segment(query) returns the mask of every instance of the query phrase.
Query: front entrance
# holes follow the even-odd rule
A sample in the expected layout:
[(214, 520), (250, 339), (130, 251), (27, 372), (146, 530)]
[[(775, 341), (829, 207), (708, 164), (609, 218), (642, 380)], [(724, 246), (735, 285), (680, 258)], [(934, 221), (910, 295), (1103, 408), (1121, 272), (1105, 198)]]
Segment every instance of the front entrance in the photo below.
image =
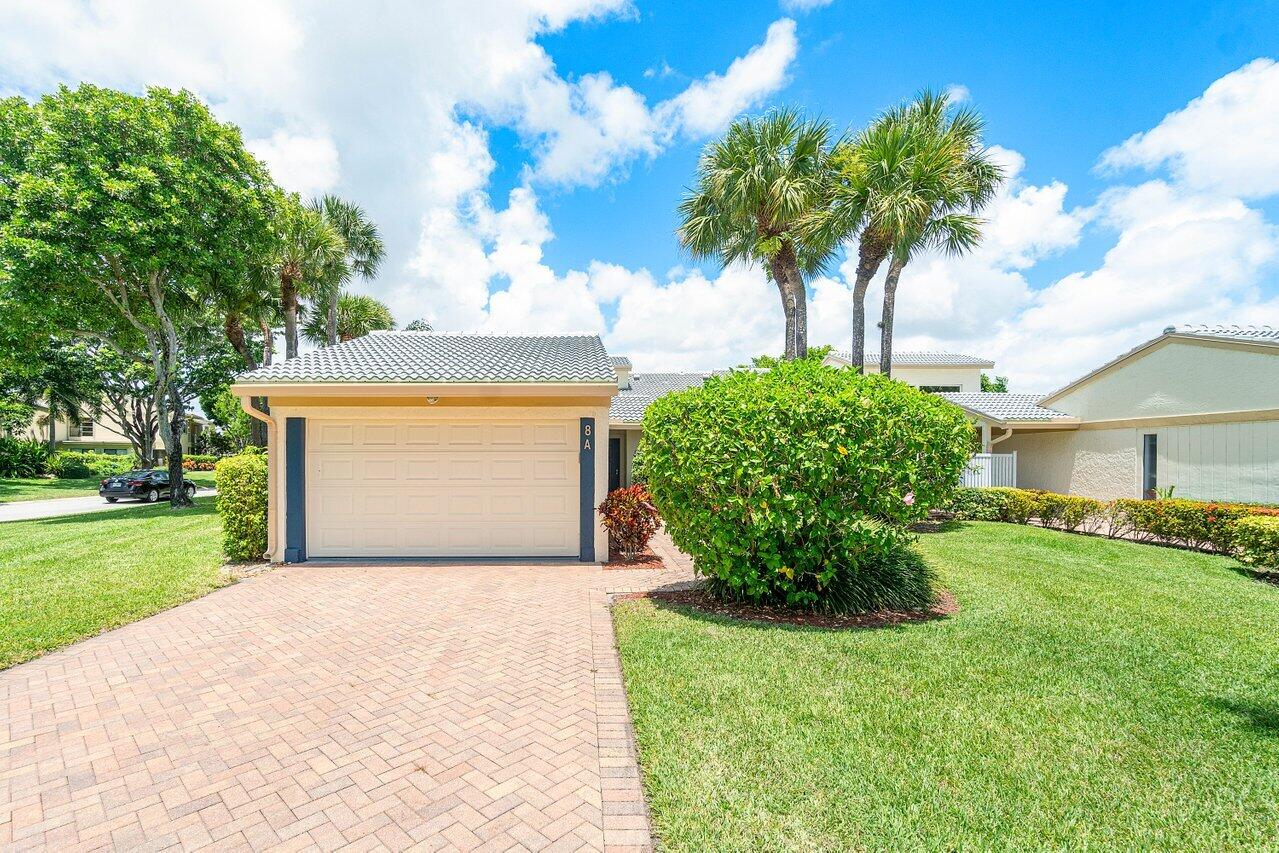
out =
[(609, 437), (608, 462), (609, 492), (622, 487), (622, 449), (620, 437)]

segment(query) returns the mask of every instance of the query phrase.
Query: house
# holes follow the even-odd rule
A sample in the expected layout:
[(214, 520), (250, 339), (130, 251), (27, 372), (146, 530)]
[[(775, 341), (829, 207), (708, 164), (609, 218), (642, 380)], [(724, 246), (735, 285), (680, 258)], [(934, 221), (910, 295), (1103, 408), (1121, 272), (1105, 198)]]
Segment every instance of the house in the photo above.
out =
[[(56, 419), (54, 423), (54, 441), (56, 449), (96, 452), (112, 455), (129, 455), (133, 453), (133, 448), (120, 423), (112, 414), (109, 405), (104, 401), (101, 411), (97, 414), (90, 412), (84, 413), (76, 420)], [(38, 402), (34, 406), (35, 412), (24, 437), (44, 443), (48, 442), (49, 420), (47, 406)], [(189, 415), (182, 439), (183, 450), (188, 453), (199, 436), (209, 425), (209, 421), (200, 415)], [(157, 435), (157, 451), (162, 458), (164, 454), (162, 439)]]
[[(378, 332), (240, 375), (232, 388), (249, 414), (267, 422), (269, 455), (268, 556), (290, 562), (327, 557), (521, 557), (570, 558), (590, 562), (607, 558), (607, 535), (594, 509), (607, 492), (607, 446), (610, 402), (618, 390), (618, 373), (598, 336), (469, 335), (427, 332)], [(248, 405), (252, 396), (269, 397), (269, 416)]]
[(1176, 326), (1047, 395), (959, 392), (942, 395), (968, 412), (981, 427), (985, 450), (1016, 455), (1016, 485), (1106, 499), (1146, 496), (1157, 489), (1173, 489), (1175, 496), (1207, 500), (1279, 503), (1279, 329), (1263, 326)]
[[(626, 357), (614, 356), (613, 361), (618, 373), (619, 392), (612, 402), (609, 418), (609, 490), (631, 484), (635, 453), (638, 448), (643, 414), (648, 405), (666, 393), (701, 385), (711, 373), (704, 372), (642, 373), (633, 375), (631, 362)], [(994, 368), (994, 362), (984, 358), (954, 353), (905, 351), (894, 354), (893, 373), (894, 378), (926, 391), (971, 393), (980, 391), (982, 370)], [(831, 350), (822, 363), (834, 367), (848, 367), (851, 363), (850, 353)], [(879, 353), (870, 352), (864, 358), (866, 372), (879, 373)]]

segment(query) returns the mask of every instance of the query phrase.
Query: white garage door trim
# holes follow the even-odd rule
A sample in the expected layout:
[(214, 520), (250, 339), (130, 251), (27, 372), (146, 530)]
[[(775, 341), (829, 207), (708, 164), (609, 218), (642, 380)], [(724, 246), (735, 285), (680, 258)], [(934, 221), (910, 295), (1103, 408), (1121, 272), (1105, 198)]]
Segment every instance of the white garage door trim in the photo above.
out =
[(579, 557), (579, 469), (576, 420), (564, 418), (527, 419), (469, 417), (425, 419), (308, 419), (306, 429), (307, 556), (316, 557)]

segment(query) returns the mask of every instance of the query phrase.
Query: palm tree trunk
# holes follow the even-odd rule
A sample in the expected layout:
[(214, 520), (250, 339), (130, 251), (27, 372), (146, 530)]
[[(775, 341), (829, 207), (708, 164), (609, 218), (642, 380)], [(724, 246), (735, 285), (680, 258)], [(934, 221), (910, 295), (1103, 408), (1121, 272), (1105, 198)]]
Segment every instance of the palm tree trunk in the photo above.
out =
[(225, 315), (224, 328), (225, 336), (233, 348), (241, 357), (245, 364), (246, 369), (251, 370), (258, 366), (252, 351), (247, 345), (241, 319), (237, 312), (229, 311)]
[(273, 332), (267, 320), (263, 319), (259, 319), (259, 327), (263, 336), (263, 350), (262, 365), (265, 366), (271, 365), (273, 360), (274, 344)]
[(806, 358), (807, 352), (806, 290), (793, 249), (790, 245), (786, 244), (771, 261), (770, 270), (779, 290), (783, 305), (786, 329), (786, 339), (783, 358), (790, 360)]
[(852, 329), (851, 360), (853, 368), (859, 373), (864, 372), (865, 352), (865, 296), (871, 280), (887, 254), (887, 247), (883, 240), (873, 235), (863, 235), (859, 247), (859, 254), (853, 293), (854, 300)]
[(895, 295), (901, 273), (906, 263), (906, 259), (900, 259), (894, 254), (886, 276), (881, 323), (880, 371), (884, 376), (891, 377), (892, 368), (893, 330), (895, 303)]
[(335, 345), (338, 341), (338, 302), (340, 294), (340, 287), (334, 286), (328, 299), (326, 324), (327, 322), (327, 339), (330, 346)]
[(291, 277), (281, 276), (281, 305), (284, 317), (286, 360), (295, 358), (298, 354), (298, 298), (295, 283)]

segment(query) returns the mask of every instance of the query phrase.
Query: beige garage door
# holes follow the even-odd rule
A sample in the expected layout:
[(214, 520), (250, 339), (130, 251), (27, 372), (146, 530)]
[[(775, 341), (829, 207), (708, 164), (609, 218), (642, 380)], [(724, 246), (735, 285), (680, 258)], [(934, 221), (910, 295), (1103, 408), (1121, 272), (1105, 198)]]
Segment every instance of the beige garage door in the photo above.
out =
[(563, 420), (310, 421), (307, 426), (307, 552), (314, 557), (464, 557), (577, 556), (579, 552), (578, 508), (579, 490), (575, 421)]

